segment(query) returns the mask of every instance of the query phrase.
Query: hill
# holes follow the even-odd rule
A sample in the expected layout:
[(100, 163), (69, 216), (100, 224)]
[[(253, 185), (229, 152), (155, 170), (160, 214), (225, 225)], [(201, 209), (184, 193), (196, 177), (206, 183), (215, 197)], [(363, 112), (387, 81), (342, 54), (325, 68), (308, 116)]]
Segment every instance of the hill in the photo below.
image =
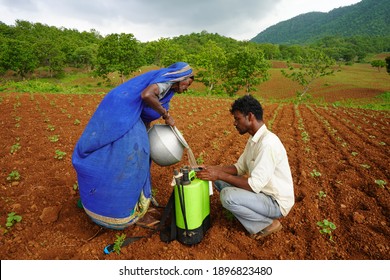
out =
[(260, 33), (249, 41), (259, 43), (290, 44), (305, 44), (327, 36), (340, 36), (344, 37), (359, 36), (390, 36), (390, 5), (390, 1), (386, 0), (364, 0), (353, 5), (335, 9), (327, 13), (317, 12), (312, 12), (300, 15), (289, 20), (281, 22), (268, 28), (264, 31)]

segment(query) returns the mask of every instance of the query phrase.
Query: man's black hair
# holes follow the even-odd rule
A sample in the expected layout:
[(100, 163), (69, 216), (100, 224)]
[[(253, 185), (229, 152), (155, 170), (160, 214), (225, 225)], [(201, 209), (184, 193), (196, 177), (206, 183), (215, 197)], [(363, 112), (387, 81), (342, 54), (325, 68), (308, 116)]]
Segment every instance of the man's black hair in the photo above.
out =
[(247, 116), (250, 112), (254, 114), (257, 120), (263, 120), (263, 109), (259, 101), (256, 99), (251, 95), (245, 95), (235, 100), (231, 106), (231, 110), (230, 111), (232, 115), (235, 111), (237, 111), (241, 112), (244, 116)]

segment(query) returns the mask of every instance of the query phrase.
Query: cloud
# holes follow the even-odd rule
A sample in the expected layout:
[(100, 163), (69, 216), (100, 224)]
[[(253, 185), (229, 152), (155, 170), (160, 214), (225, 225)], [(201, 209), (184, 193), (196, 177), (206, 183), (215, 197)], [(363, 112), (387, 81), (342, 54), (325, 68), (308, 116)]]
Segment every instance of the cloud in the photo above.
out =
[(8, 9), (13, 12), (19, 12), (23, 10), (26, 11), (35, 12), (38, 10), (37, 6), (34, 2), (33, 0), (1, 0), (0, 3), (0, 7), (3, 6), (4, 6), (4, 8)]
[[(49, 0), (0, 0), (0, 21), (12, 26), (17, 19), (83, 31), (94, 29), (104, 35), (115, 33), (132, 33), (138, 40), (145, 41), (156, 40), (163, 37), (171, 37), (204, 31), (211, 33), (216, 33), (239, 40), (249, 40), (269, 26), (277, 23), (281, 17), (285, 20), (301, 13), (311, 11), (323, 2), (327, 3), (332, 7), (341, 6), (343, 2), (360, 2), (356, 0), (332, 0), (324, 1), (302, 0), (195, 0), (190, 1), (168, 0), (61, 0), (55, 1)], [(305, 10), (310, 3), (310, 10)]]
[[(13, 24), (16, 19), (26, 20), (61, 27), (80, 29), (86, 30), (95, 29), (104, 35), (112, 33), (119, 33), (123, 32), (135, 34), (136, 38), (152, 36), (156, 39), (162, 37), (170, 37), (195, 32), (206, 31), (232, 37), (238, 34), (245, 34), (257, 19), (265, 16), (270, 9), (281, 0), (245, 0), (205, 0), (189, 1), (167, 0), (117, 0), (111, 1), (103, 0), (74, 0), (62, 1), (40, 0), (31, 1), (15, 0), (0, 0), (0, 6), (6, 16), (13, 14), (13, 22), (2, 21), (8, 24)], [(15, 18), (15, 13), (20, 16)]]

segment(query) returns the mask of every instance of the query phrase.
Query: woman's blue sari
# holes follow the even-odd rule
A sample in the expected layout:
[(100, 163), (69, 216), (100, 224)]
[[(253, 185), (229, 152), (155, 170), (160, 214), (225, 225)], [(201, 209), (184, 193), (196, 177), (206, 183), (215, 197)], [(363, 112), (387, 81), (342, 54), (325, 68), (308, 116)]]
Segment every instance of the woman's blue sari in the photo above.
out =
[[(150, 148), (145, 123), (161, 118), (159, 114), (144, 103), (141, 98), (142, 91), (151, 84), (180, 81), (192, 75), (192, 69), (185, 62), (178, 62), (166, 68), (151, 71), (131, 79), (110, 91), (104, 98), (91, 118), (75, 147), (72, 158), (72, 163), (77, 173), (81, 201), (86, 212), (96, 223), (108, 227), (121, 229), (135, 222), (138, 217), (134, 217), (134, 212), (141, 194), (147, 199), (151, 197), (150, 171)], [(171, 89), (160, 101), (165, 108), (169, 110), (169, 102), (175, 93)]]

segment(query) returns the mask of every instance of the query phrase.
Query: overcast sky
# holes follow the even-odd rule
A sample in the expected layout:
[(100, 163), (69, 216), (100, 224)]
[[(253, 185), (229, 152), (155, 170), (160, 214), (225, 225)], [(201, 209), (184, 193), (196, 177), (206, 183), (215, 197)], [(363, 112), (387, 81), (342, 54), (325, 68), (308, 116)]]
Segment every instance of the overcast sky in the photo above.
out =
[(280, 22), (294, 17), (300, 14), (314, 11), (327, 12), (333, 9), (358, 3), (362, 0), (187, 0), (72, 0), (0, 0), (0, 21), (8, 25), (14, 25), (16, 20), (24, 20), (34, 23), (41, 23), (46, 25), (88, 31), (94, 29), (104, 36), (113, 33), (131, 33), (140, 41), (144, 42), (194, 33), (198, 33), (204, 30), (210, 33), (215, 33), (238, 40), (249, 40), (265, 29)]

